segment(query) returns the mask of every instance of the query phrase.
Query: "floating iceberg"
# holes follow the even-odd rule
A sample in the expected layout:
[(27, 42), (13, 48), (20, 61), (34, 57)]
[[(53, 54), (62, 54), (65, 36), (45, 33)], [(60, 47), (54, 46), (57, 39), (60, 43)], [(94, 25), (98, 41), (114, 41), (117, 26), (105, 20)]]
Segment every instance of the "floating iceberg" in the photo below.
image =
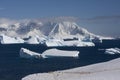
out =
[(51, 40), (47, 40), (45, 43), (45, 45), (49, 47), (58, 46), (63, 46), (62, 41), (53, 39), (49, 39)]
[(23, 39), (19, 37), (10, 37), (4, 34), (0, 34), (0, 43), (3, 44), (18, 44), (22, 43), (33, 44), (43, 44), (45, 42), (45, 38), (37, 36), (38, 35), (32, 36), (31, 36), (28, 38)]
[(120, 54), (120, 49), (118, 48), (108, 48), (110, 49), (106, 49), (105, 52), (107, 54)]
[(76, 41), (78, 40), (73, 41), (75, 40), (71, 41), (64, 41), (60, 40), (62, 41), (58, 40), (49, 40), (45, 42), (46, 46), (50, 47), (57, 46), (75, 46), (79, 47), (82, 46), (80, 47), (87, 46), (94, 46), (96, 45), (92, 42), (88, 42), (78, 41), (80, 40)]
[(78, 46), (76, 47), (83, 46), (95, 46), (95, 44), (91, 42), (87, 42), (79, 41), (65, 41), (61, 43), (65, 46)]
[(33, 35), (35, 36), (29, 36), (28, 38), (24, 38), (25, 42), (25, 43), (30, 44), (45, 44), (43, 43), (47, 40), (46, 39), (45, 37), (41, 37), (37, 35)]
[(43, 58), (47, 58), (60, 57), (78, 57), (79, 53), (79, 51), (67, 51), (55, 49), (49, 49), (43, 52), (42, 54), (34, 52), (24, 48), (21, 48), (19, 55), (20, 53), (20, 57), (25, 58), (35, 58), (39, 59)]
[(79, 51), (68, 51), (55, 49), (49, 49), (47, 50), (42, 53), (42, 57), (45, 58), (59, 57), (78, 57), (79, 53)]
[(19, 53), (20, 55), (20, 57), (25, 58), (42, 58), (41, 54), (34, 52), (24, 48), (21, 48)]
[(24, 43), (24, 40), (18, 37), (13, 38), (5, 35), (4, 34), (0, 34), (0, 43), (3, 44), (13, 44), (20, 43)]

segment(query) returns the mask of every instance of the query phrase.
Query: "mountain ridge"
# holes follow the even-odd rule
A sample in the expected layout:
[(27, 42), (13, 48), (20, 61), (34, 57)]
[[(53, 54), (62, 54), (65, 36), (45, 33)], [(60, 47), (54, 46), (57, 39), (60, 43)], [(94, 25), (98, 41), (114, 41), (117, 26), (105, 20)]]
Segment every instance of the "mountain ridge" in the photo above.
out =
[(27, 22), (27, 20), (22, 22), (20, 21), (16, 22), (9, 24), (11, 23), (0, 23), (0, 28), (1, 32), (0, 33), (2, 34), (6, 34), (6, 35), (14, 37), (15, 35), (15, 37), (20, 36), (18, 37), (34, 36), (36, 35), (44, 37), (57, 38), (61, 38), (69, 36), (77, 36), (82, 38), (83, 37), (88, 36), (95, 37), (95, 35), (94, 34), (89, 32), (85, 29), (77, 25), (77, 23), (70, 21), (66, 21), (56, 22), (58, 21), (54, 22), (54, 21), (43, 22), (39, 20), (28, 20)]

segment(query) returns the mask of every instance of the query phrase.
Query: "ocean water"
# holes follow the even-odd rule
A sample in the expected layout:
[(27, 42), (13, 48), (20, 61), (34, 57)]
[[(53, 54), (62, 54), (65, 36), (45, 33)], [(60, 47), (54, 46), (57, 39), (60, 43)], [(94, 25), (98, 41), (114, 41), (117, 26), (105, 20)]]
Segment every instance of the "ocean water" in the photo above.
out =
[(0, 80), (21, 80), (21, 78), (27, 75), (37, 73), (49, 72), (59, 70), (63, 70), (78, 67), (93, 64), (106, 61), (120, 57), (120, 55), (111, 55), (103, 54), (103, 51), (98, 51), (98, 47), (78, 48), (80, 47), (56, 47), (59, 49), (64, 50), (78, 50), (80, 51), (79, 58), (58, 58), (42, 59), (39, 60), (35, 59), (28, 59), (20, 58), (19, 53), (20, 48), (23, 47), (27, 48), (34, 51), (42, 53), (44, 51), (50, 48), (44, 47), (46, 46), (31, 45), (23, 44), (19, 45), (13, 44), (15, 45), (0, 45)]

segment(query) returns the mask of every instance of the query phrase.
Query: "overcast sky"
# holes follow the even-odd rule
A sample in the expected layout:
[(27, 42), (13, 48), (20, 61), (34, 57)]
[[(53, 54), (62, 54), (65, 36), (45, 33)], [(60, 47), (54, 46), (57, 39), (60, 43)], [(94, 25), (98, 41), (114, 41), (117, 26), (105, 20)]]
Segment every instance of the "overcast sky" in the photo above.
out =
[(29, 19), (34, 18), (32, 19), (44, 17), (68, 16), (79, 17), (81, 20), (80, 25), (85, 27), (91, 31), (99, 34), (106, 35), (115, 36), (119, 36), (120, 32), (120, 0), (0, 0), (0, 18), (20, 19)]

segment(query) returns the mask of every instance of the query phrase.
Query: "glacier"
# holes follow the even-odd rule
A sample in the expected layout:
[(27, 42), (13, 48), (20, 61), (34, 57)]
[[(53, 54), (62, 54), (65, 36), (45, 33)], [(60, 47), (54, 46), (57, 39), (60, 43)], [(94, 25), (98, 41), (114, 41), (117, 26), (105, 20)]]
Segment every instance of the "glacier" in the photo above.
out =
[(14, 37), (10, 37), (4, 34), (1, 34), (0, 37), (0, 43), (3, 44), (17, 44), (18, 42), (18, 44), (22, 43), (29, 44), (43, 44), (47, 46), (48, 47), (64, 46), (78, 46), (76, 47), (85, 46), (95, 46), (95, 44), (91, 41), (92, 42), (88, 41), (75, 40), (67, 41), (56, 39), (48, 39), (43, 37), (39, 37), (38, 35), (33, 36), (29, 36), (27, 39), (23, 39), (19, 37), (15, 37), (14, 39)]
[(0, 34), (0, 43), (3, 44), (13, 44), (24, 43), (24, 40), (18, 37), (13, 38), (5, 35), (4, 34)]

